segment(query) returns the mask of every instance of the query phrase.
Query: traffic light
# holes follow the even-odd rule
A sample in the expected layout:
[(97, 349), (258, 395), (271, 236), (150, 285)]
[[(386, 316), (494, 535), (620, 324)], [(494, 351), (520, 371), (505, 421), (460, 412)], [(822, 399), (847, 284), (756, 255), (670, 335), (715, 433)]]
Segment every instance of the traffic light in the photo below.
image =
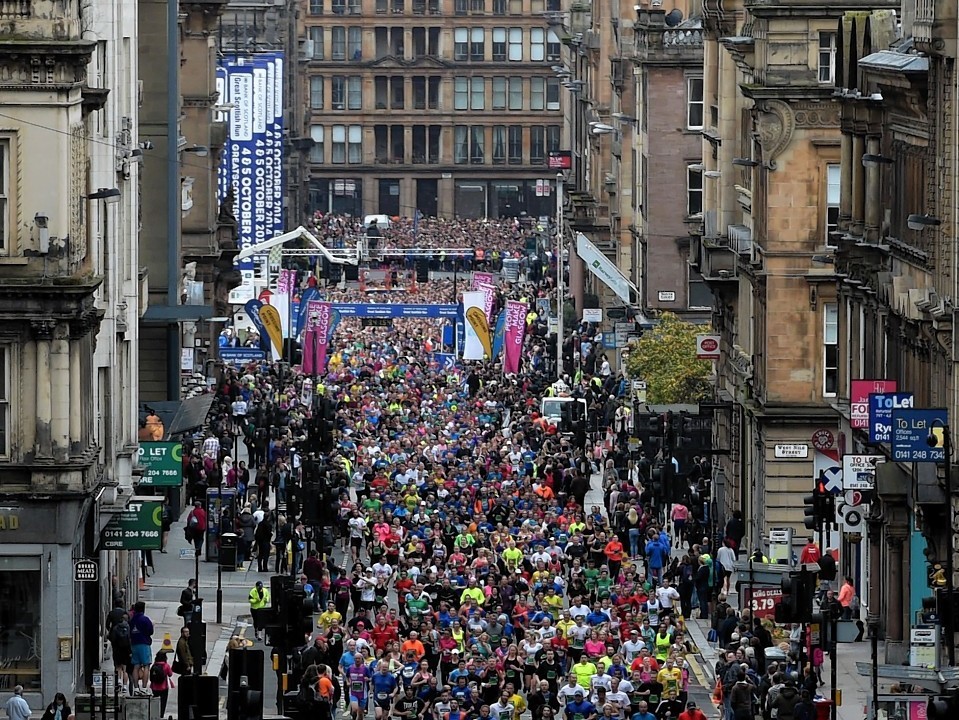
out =
[(313, 600), (305, 591), (303, 585), (297, 584), (286, 590), (286, 595), (284, 599), (286, 626), (286, 648), (291, 649), (301, 647), (306, 643), (306, 638), (313, 630)]
[(804, 526), (810, 530), (816, 530), (820, 527), (823, 514), (823, 504), (818, 482), (811, 495), (803, 497), (804, 509)]
[(954, 718), (959, 710), (959, 689), (953, 689), (948, 694), (933, 696), (929, 699), (927, 706), (927, 720), (946, 720), (950, 718)]
[(229, 669), (227, 703), (227, 720), (259, 720), (263, 718), (264, 650), (242, 648), (229, 650), (228, 665)]
[(647, 426), (649, 434), (652, 436), (661, 438), (664, 434), (663, 416), (654, 414), (647, 417)]
[(812, 622), (813, 618), (812, 610), (816, 578), (815, 574), (804, 569), (797, 572), (790, 572), (782, 577), (781, 585), (782, 599), (775, 611), (775, 619), (777, 623), (803, 623)]

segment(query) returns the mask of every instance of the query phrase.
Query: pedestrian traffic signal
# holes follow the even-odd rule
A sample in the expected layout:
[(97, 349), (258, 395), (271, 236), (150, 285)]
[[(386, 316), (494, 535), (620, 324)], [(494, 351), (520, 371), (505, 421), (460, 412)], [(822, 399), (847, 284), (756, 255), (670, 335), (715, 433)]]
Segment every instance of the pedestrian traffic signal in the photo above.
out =
[(816, 575), (804, 569), (797, 572), (790, 572), (782, 576), (781, 585), (782, 599), (775, 611), (775, 619), (777, 623), (807, 623), (813, 620), (813, 600), (815, 592)]
[(229, 676), (228, 674), (227, 716), (228, 720), (260, 720), (263, 716), (264, 655), (263, 650), (257, 649), (238, 648), (229, 650), (228, 660)]
[(954, 689), (945, 695), (939, 695), (930, 697), (927, 706), (927, 720), (948, 720), (955, 717), (957, 712), (959, 712), (959, 689)]

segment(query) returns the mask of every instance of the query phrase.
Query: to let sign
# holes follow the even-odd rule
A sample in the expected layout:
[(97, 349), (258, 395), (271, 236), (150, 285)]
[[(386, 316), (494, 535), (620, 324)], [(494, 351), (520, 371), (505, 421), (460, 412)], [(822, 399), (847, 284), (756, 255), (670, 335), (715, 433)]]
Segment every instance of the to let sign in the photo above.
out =
[(145, 469), (139, 485), (143, 486), (164, 487), (179, 487), (182, 483), (182, 444), (178, 442), (140, 442), (137, 462)]
[(881, 394), (897, 392), (897, 380), (852, 380), (850, 390), (850, 424), (852, 428), (868, 428), (870, 420), (869, 397), (873, 394)]
[(159, 550), (161, 546), (162, 516), (162, 502), (135, 497), (124, 510), (113, 516), (101, 533), (100, 549), (143, 550)]
[(869, 394), (869, 437), (871, 443), (890, 443), (892, 438), (892, 415), (895, 409), (913, 408), (913, 394), (906, 392), (891, 392), (893, 393)]
[(944, 433), (944, 426), (948, 424), (948, 414), (946, 409), (902, 409), (893, 411), (892, 424), (892, 440), (893, 460), (904, 462), (945, 462)]
[(751, 609), (754, 617), (761, 618), (774, 618), (776, 606), (782, 601), (782, 593), (780, 588), (754, 586), (750, 587), (747, 585), (742, 588), (744, 600)]

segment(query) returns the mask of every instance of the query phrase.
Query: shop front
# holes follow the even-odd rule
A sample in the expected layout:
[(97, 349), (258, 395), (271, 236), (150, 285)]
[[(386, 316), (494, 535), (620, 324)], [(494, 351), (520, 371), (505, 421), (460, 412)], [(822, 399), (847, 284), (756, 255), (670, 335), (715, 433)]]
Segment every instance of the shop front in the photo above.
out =
[(98, 559), (96, 551), (97, 537), (96, 506), (91, 497), (51, 497), (47, 499), (0, 499), (0, 693), (10, 692), (15, 685), (23, 685), (25, 697), (33, 708), (42, 707), (59, 691), (69, 695), (84, 686), (85, 677), (98, 664), (101, 644), (99, 582), (75, 582), (74, 571), (76, 560)]

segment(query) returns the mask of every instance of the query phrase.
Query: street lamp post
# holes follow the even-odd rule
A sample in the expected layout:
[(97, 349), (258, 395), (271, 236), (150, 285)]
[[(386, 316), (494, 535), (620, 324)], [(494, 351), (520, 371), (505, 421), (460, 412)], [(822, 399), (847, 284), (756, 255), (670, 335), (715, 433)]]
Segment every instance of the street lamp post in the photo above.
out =
[[(950, 667), (955, 666), (955, 621), (953, 609), (954, 581), (953, 552), (953, 535), (955, 531), (953, 513), (953, 493), (951, 467), (952, 443), (949, 423), (937, 417), (932, 423), (932, 427), (941, 427), (943, 434), (943, 443), (945, 474), (945, 485), (948, 538), (946, 549), (946, 609), (944, 613), (940, 607), (940, 613), (944, 615), (944, 625), (948, 663)], [(936, 435), (931, 431), (927, 438), (927, 444), (931, 447), (936, 447), (939, 441)]]
[(563, 260), (564, 219), (563, 214), (565, 178), (562, 173), (558, 173), (556, 179), (556, 235), (557, 257), (556, 261), (557, 289), (557, 337), (556, 360), (556, 374), (557, 380), (561, 380), (563, 375), (564, 315), (564, 293)]

